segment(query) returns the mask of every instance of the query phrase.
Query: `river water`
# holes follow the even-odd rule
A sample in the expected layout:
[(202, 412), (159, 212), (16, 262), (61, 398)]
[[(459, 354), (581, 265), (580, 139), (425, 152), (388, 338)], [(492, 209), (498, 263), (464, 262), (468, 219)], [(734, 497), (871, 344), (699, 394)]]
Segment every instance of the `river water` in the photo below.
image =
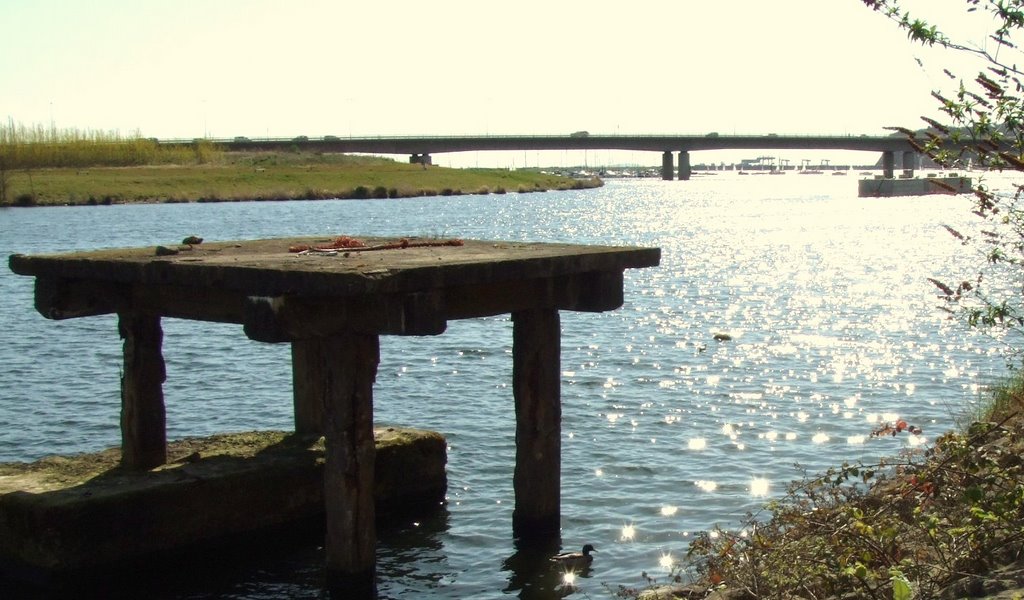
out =
[[(34, 208), (0, 210), (0, 255), (172, 243), (194, 233), (212, 241), (300, 235), (430, 236), (660, 246), (661, 267), (626, 272), (625, 307), (603, 314), (562, 313), (562, 547), (573, 550), (589, 542), (599, 549), (593, 568), (577, 579), (575, 597), (610, 597), (616, 585), (643, 585), (642, 573), (663, 580), (696, 532), (718, 525), (736, 528), (745, 514), (784, 492), (787, 481), (848, 461), (871, 460), (925, 443), (954, 425), (979, 400), (979, 387), (1005, 373), (997, 342), (943, 318), (929, 276), (971, 273), (971, 258), (939, 224), (973, 228), (967, 197), (857, 199), (855, 177), (742, 175), (722, 173), (682, 182), (614, 180), (597, 190), (393, 200)], [(386, 598), (553, 597), (569, 591), (534, 550), (517, 551), (511, 535), (514, 422), (511, 382), (511, 322), (505, 317), (453, 322), (444, 335), (424, 338), (383, 337), (375, 398), (376, 422), (436, 429), (449, 439), (448, 502), (437, 515), (382, 532), (378, 551), (379, 591)], [(50, 322), (33, 310), (32, 279), (15, 275), (0, 269), (0, 364), (0, 461), (32, 460), (49, 454), (91, 451), (118, 445), (120, 345), (113, 316)], [(291, 428), (290, 348), (249, 341), (239, 327), (167, 319), (165, 323), (167, 431), (171, 439), (230, 431)], [(154, 598), (321, 598), (322, 549), (311, 542), (243, 560), (217, 575), (180, 572), (139, 592)], [(923, 436), (869, 437), (878, 423), (900, 418), (923, 428)]]

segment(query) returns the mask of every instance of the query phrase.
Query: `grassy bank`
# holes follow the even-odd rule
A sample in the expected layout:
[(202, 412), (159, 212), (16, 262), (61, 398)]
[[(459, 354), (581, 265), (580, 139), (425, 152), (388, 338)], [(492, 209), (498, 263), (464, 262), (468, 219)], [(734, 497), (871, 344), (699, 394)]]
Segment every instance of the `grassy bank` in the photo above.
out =
[(291, 152), (229, 152), (202, 140), (186, 146), (165, 146), (138, 133), (125, 137), (115, 132), (84, 131), (41, 126), (27, 127), (10, 123), (0, 125), (0, 206), (83, 205), (146, 202), (174, 202), (373, 198), (392, 198), (416, 196), (524, 192), (595, 187), (602, 184), (599, 180), (582, 181), (530, 171), (511, 171), (500, 169), (453, 169), (409, 164), (379, 157)]
[[(703, 595), (714, 588), (719, 599), (737, 600), (774, 598), (869, 599), (1024, 598), (1024, 378), (1019, 375), (993, 391), (989, 411), (961, 430), (939, 435), (928, 451), (909, 451), (879, 465), (846, 465), (793, 485), (785, 498), (768, 506), (765, 514), (755, 515), (738, 530), (721, 530), (702, 534), (691, 546), (689, 559), (699, 578), (693, 584), (675, 587)], [(912, 435), (898, 426), (875, 441), (881, 444), (894, 435)], [(652, 589), (639, 596), (654, 597)]]
[(231, 201), (349, 198), (389, 198), (434, 195), (477, 194), (571, 189), (601, 185), (599, 181), (583, 181), (535, 172), (494, 169), (453, 169), (406, 164), (378, 158), (336, 157), (329, 159), (312, 155), (267, 155), (234, 156), (202, 164), (113, 167), (23, 169), (6, 172), (6, 194), (0, 198), (0, 206), (75, 205), (147, 202)]

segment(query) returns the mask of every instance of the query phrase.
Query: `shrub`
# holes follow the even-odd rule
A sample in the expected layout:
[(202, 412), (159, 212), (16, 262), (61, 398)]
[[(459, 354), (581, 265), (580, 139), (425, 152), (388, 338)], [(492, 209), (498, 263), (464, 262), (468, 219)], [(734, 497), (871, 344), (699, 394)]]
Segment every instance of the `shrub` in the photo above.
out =
[(297, 199), (304, 199), (321, 200), (331, 198), (335, 195), (325, 189), (307, 188), (300, 198), (294, 198)]
[(23, 193), (16, 196), (14, 202), (14, 206), (23, 207), (27, 207), (36, 205), (36, 199), (33, 194), (27, 193)]

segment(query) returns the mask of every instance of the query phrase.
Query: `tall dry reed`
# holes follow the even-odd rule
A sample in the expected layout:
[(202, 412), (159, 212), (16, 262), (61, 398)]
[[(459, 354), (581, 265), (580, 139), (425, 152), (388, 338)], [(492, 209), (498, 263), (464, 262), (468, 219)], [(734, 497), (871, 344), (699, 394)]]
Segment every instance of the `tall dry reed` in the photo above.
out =
[(211, 161), (219, 152), (212, 143), (200, 140), (188, 145), (163, 145), (153, 138), (145, 138), (137, 131), (125, 137), (116, 131), (108, 131), (68, 129), (39, 125), (27, 126), (9, 121), (5, 124), (0, 124), (0, 170), (43, 168), (79, 168), (99, 166), (126, 166), (172, 164), (194, 164)]

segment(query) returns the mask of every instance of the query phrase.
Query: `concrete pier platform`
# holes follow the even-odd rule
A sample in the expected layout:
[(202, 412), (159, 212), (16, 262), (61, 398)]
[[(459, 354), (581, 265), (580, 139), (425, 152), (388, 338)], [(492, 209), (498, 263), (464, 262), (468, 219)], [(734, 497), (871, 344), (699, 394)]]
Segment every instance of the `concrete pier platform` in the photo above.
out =
[(955, 175), (950, 176), (918, 178), (889, 178), (877, 177), (873, 179), (862, 179), (858, 181), (858, 197), (882, 197), (913, 196), (937, 194), (953, 195), (973, 192), (972, 178)]
[[(324, 522), (324, 438), (272, 431), (226, 434), (168, 443), (169, 463), (150, 470), (138, 471), (122, 468), (120, 449), (80, 455), (47, 457), (33, 463), (0, 463), (0, 575), (39, 585), (55, 585), (97, 572), (116, 573), (119, 568), (133, 568), (150, 558), (302, 522)], [(375, 429), (375, 502), (380, 520), (398, 512), (441, 505), (446, 491), (446, 441), (440, 434), (424, 430), (390, 427)]]
[[(178, 244), (45, 255), (11, 255), (8, 264), (15, 273), (35, 277), (35, 308), (47, 318), (62, 320), (117, 313), (117, 333), (123, 341), (121, 389), (122, 468), (147, 472), (168, 463), (162, 319), (175, 318), (239, 324), (247, 337), (258, 342), (291, 344), (295, 431), (325, 436), (323, 482), (325, 518), (324, 557), (326, 588), (345, 591), (351, 597), (376, 595), (376, 544), (373, 393), (380, 357), (380, 335), (431, 336), (442, 334), (452, 320), (509, 314), (512, 322), (512, 400), (508, 408), (516, 413), (513, 530), (514, 537), (553, 540), (560, 533), (561, 435), (560, 363), (561, 311), (602, 312), (624, 305), (625, 269), (653, 267), (661, 261), (659, 248), (428, 238), (360, 238), (341, 236), (205, 242), (191, 236)], [(205, 371), (196, 377), (216, 377)]]

